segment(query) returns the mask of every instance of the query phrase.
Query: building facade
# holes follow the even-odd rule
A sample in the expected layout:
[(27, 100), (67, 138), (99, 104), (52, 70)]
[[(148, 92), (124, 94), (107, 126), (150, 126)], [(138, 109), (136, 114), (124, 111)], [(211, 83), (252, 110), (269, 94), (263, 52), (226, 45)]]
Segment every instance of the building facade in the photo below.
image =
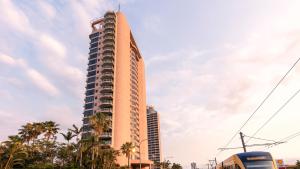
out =
[[(89, 122), (89, 117), (98, 112), (104, 113), (112, 123), (110, 130), (105, 132), (101, 137), (101, 141), (117, 150), (126, 142), (132, 142), (135, 146), (136, 151), (131, 157), (130, 162), (133, 166), (141, 160), (144, 167), (149, 163), (148, 156), (148, 145), (147, 140), (139, 146), (141, 140), (147, 139), (146, 95), (145, 88), (144, 62), (134, 39), (127, 21), (123, 13), (119, 12), (107, 12), (104, 17), (93, 21), (91, 24), (92, 32), (89, 36), (90, 40), (90, 49), (88, 63), (86, 86), (83, 125), (83, 137), (90, 135), (92, 131)], [(122, 155), (116, 159), (120, 165), (127, 165), (127, 161), (126, 156)]]
[(155, 165), (156, 164), (160, 163), (162, 159), (161, 149), (160, 130), (160, 121), (158, 112), (155, 110), (153, 106), (147, 106), (147, 119), (148, 137), (148, 145), (149, 159), (154, 162), (154, 168), (157, 169), (161, 168), (157, 165)]

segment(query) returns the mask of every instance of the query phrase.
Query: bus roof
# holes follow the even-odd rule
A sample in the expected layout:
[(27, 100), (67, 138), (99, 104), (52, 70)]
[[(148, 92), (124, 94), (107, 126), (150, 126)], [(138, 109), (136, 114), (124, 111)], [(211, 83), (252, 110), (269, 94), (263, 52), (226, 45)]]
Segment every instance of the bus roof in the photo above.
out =
[[(253, 152), (249, 152), (235, 154), (243, 161), (260, 160), (272, 160), (271, 154), (269, 152), (255, 151)], [(253, 157), (252, 159), (250, 158)]]

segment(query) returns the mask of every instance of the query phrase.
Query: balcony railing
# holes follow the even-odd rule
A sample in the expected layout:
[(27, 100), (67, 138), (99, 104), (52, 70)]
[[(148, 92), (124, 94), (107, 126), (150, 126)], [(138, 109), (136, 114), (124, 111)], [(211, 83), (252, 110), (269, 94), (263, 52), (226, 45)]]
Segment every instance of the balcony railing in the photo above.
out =
[(110, 132), (105, 132), (100, 136), (103, 137), (112, 137), (112, 133)]
[(111, 113), (112, 112), (112, 108), (101, 108), (100, 111), (104, 113)]

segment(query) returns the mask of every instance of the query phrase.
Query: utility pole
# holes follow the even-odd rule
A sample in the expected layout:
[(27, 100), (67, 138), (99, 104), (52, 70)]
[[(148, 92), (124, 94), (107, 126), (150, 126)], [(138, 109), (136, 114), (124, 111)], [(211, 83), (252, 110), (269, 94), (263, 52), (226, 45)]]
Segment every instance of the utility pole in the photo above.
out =
[(242, 145), (245, 153), (246, 151), (247, 153), (246, 148), (244, 140), (244, 136), (242, 132), (240, 132), (240, 138), (241, 136)]

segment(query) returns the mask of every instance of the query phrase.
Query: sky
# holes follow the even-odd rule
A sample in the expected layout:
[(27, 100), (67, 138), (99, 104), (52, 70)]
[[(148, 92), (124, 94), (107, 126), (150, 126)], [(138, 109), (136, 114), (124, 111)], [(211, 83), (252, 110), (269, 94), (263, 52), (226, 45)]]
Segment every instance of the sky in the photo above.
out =
[[(21, 125), (32, 121), (55, 120), (64, 131), (73, 124), (81, 125), (85, 82), (88, 57), (90, 21), (100, 17), (108, 10), (116, 10), (121, 3), (121, 11), (125, 13), (146, 64), (147, 103), (154, 106), (160, 114), (161, 122), (161, 137), (163, 145), (163, 159), (181, 163), (186, 168), (190, 168), (190, 163), (194, 161), (202, 168), (215, 156), (219, 162), (242, 149), (219, 152), (218, 148), (223, 147), (247, 119), (285, 73), (300, 56), (300, 0), (226, 0), (184, 0), (122, 0), (118, 1), (106, 0), (68, 0), (64, 1), (44, 0), (27, 1), (23, 0), (0, 0), (0, 141), (5, 140), (8, 135), (16, 134)], [(241, 131), (250, 136), (269, 118), (300, 88), (300, 64), (299, 62), (277, 89)], [(300, 117), (300, 96), (296, 95), (255, 137), (278, 140), (300, 131), (299, 121)], [(300, 136), (285, 143), (271, 148), (259, 147), (249, 148), (250, 151), (259, 150), (270, 151), (275, 158), (284, 159), (288, 164), (300, 159)], [(242, 143), (237, 135), (227, 147), (239, 147)], [(263, 143), (259, 140), (252, 139), (248, 144)]]

